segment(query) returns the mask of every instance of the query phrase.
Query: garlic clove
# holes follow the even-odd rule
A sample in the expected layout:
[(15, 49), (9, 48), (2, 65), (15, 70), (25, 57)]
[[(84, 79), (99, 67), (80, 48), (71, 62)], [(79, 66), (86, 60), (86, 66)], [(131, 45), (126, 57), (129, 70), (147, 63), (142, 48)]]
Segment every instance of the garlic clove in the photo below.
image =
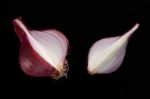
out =
[(39, 77), (50, 76), (57, 79), (63, 76), (66, 76), (68, 69), (68, 67), (66, 58), (69, 42), (68, 44), (68, 39), (60, 32), (56, 30), (45, 30), (41, 31), (31, 30), (27, 29), (26, 27), (21, 20), (22, 19), (14, 19), (13, 22), (14, 27), (15, 25), (15, 30), (21, 42), (21, 45), (19, 58), (19, 62), (23, 71), (27, 74), (31, 76)]
[(100, 40), (95, 43), (94, 43), (90, 49), (88, 56), (88, 68), (87, 66), (88, 71), (91, 75), (96, 74), (106, 74), (111, 73), (118, 69), (122, 63), (126, 52), (126, 47), (129, 39), (132, 34), (138, 29), (139, 25), (140, 24), (136, 24), (133, 28), (128, 31), (128, 32), (121, 36), (105, 38)]

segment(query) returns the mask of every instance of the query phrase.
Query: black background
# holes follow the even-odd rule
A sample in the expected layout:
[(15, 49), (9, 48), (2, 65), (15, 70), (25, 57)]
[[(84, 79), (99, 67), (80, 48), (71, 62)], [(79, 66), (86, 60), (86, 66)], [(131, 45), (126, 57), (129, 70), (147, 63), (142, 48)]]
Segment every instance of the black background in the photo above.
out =
[[(4, 28), (5, 33), (1, 40), (2, 40), (4, 52), (1, 54), (4, 54), (4, 60), (5, 64), (1, 65), (7, 69), (3, 70), (4, 77), (4, 89), (2, 95), (13, 97), (28, 97), (32, 96), (37, 97), (37, 96), (53, 98), (73, 98), (77, 99), (81, 96), (90, 97), (91, 99), (100, 98), (100, 99), (111, 98), (128, 99), (128, 98), (137, 96), (145, 97), (147, 93), (146, 94), (148, 76), (147, 72), (148, 62), (146, 56), (148, 56), (148, 48), (149, 44), (148, 39), (148, 32), (149, 28), (148, 21), (150, 12), (149, 7), (150, 6), (148, 2), (140, 3), (141, 2), (115, 4), (107, 3), (102, 4), (97, 2), (98, 3), (85, 2), (83, 3), (79, 2), (67, 3), (69, 2), (63, 3), (59, 2), (55, 3), (50, 2), (46, 4), (40, 3), (35, 2), (31, 4), (30, 2), (26, 3), (22, 1), (14, 3), (9, 2), (6, 7), (7, 14), (3, 18), (7, 21), (3, 24), (7, 27)], [(69, 54), (67, 57), (69, 63), (69, 67), (68, 78), (62, 78), (56, 81), (51, 78), (37, 78), (31, 77), (23, 73), (20, 68), (18, 62), (18, 58), (20, 43), (18, 38), (14, 31), (11, 21), (21, 15), (26, 24), (31, 28), (36, 30), (41, 29), (47, 29), (47, 28), (60, 30), (69, 40), (70, 45)], [(87, 58), (88, 52), (93, 43), (102, 38), (116, 36), (124, 34), (128, 30), (136, 23), (140, 23), (140, 27), (131, 38), (128, 44), (127, 49), (126, 55), (122, 65), (118, 70), (113, 73), (105, 75), (97, 75), (91, 76), (88, 74), (86, 69), (87, 65)]]

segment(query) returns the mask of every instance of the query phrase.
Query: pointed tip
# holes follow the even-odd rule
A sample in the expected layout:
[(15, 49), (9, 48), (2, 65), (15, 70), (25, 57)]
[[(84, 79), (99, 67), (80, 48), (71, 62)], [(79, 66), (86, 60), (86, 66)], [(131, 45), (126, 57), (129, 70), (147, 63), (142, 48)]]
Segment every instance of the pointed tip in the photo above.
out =
[(126, 35), (127, 39), (129, 37), (139, 28), (140, 24), (138, 23), (136, 23), (129, 31), (124, 34), (125, 37)]
[(23, 24), (21, 15), (20, 17), (13, 19), (12, 22), (13, 25), (20, 23), (22, 23)]
[(15, 31), (21, 41), (22, 41), (22, 40), (25, 36), (25, 34), (26, 36), (29, 32), (25, 25), (22, 21), (22, 18), (20, 17), (18, 18), (17, 18), (13, 20), (12, 19), (12, 23), (14, 26)]

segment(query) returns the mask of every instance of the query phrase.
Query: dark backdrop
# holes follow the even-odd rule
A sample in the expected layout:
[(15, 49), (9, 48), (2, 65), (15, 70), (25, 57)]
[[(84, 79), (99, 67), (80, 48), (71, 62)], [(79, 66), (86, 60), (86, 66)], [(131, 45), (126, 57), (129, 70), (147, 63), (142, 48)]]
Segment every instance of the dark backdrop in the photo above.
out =
[[(7, 13), (4, 17), (6, 20), (4, 29), (6, 36), (1, 38), (2, 42), (4, 45), (3, 49), (5, 49), (3, 53), (5, 57), (3, 62), (6, 62), (1, 66), (6, 68), (6, 70), (2, 70), (4, 75), (4, 89), (2, 95), (9, 96), (22, 97), (39, 96), (52, 98), (72, 98), (79, 99), (81, 95), (89, 97), (92, 99), (104, 99), (108, 97), (111, 98), (127, 99), (131, 97), (139, 96), (143, 97), (148, 93), (145, 93), (147, 87), (146, 85), (148, 77), (147, 72), (148, 62), (146, 56), (148, 56), (148, 48), (149, 44), (148, 39), (148, 33), (149, 25), (148, 27), (149, 11), (149, 3), (138, 3), (126, 4), (122, 3), (117, 5), (105, 3), (104, 5), (100, 3), (94, 3), (89, 2), (88, 5), (86, 2), (82, 3), (63, 3), (65, 4), (58, 3), (54, 3), (50, 2), (46, 4), (40, 3), (37, 6), (36, 2), (31, 4), (19, 1), (21, 2), (13, 3), (9, 2), (5, 9)], [(30, 28), (35, 29), (44, 29), (51, 28), (59, 30), (63, 32), (69, 40), (70, 46), (70, 51), (67, 57), (69, 63), (69, 67), (68, 78), (62, 78), (56, 81), (50, 78), (37, 78), (31, 77), (23, 73), (20, 68), (18, 62), (18, 58), (20, 43), (18, 38), (13, 29), (11, 22), (14, 18), (19, 17), (21, 15), (24, 21)], [(89, 49), (93, 43), (102, 38), (107, 37), (122, 35), (133, 26), (137, 21), (140, 25), (140, 27), (131, 38), (128, 44), (127, 49), (126, 55), (122, 65), (118, 70), (113, 73), (105, 75), (98, 75), (90, 76), (87, 72), (87, 57)], [(143, 92), (145, 94), (140, 94)]]

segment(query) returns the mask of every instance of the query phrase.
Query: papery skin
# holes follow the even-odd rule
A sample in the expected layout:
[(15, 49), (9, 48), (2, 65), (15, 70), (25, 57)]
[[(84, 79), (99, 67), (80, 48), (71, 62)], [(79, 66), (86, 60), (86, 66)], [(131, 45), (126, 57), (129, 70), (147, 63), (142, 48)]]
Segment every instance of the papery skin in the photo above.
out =
[(133, 28), (128, 31), (128, 32), (121, 36), (111, 37), (102, 39), (93, 44), (93, 45), (90, 49), (88, 57), (88, 68), (87, 66), (88, 71), (91, 75), (96, 74), (106, 74), (111, 73), (115, 71), (119, 68), (123, 61), (126, 51), (126, 47), (129, 39), (132, 34), (136, 31), (139, 26), (138, 22)]
[[(20, 39), (21, 45), (19, 56), (19, 62), (22, 69), (25, 73), (31, 76), (38, 77), (43, 77), (50, 76), (54, 78), (55, 79), (57, 79), (63, 76), (66, 76), (67, 74), (68, 69), (67, 60), (65, 58), (67, 54), (67, 48), (69, 44), (67, 39), (62, 33), (58, 31), (53, 29), (54, 30), (48, 30), (38, 31), (41, 32), (41, 33), (46, 31), (48, 32), (55, 33), (56, 36), (57, 34), (59, 38), (55, 38), (57, 39), (62, 39), (62, 44), (64, 40), (64, 45), (62, 45), (63, 49), (62, 47), (62, 49), (64, 54), (63, 55), (59, 64), (55, 64), (61, 66), (54, 66), (54, 63), (52, 64), (46, 60), (41, 56), (40, 51), (35, 50), (35, 44), (32, 44), (31, 38), (33, 38), (32, 35), (33, 37), (32, 33), (36, 32), (35, 30), (27, 29), (26, 27), (21, 20), (22, 19), (14, 19), (13, 22), (12, 22), (15, 27), (15, 31)], [(46, 50), (50, 50), (53, 55), (55, 55), (55, 54), (52, 49), (48, 49)], [(57, 46), (62, 46), (60, 44)], [(49, 57), (52, 59), (53, 59), (53, 57)], [(53, 40), (52, 43), (54, 43)], [(44, 53), (43, 50), (42, 53)], [(54, 40), (57, 41), (59, 40)], [(46, 42), (48, 43), (47, 40)], [(44, 46), (46, 49), (45, 45)], [(57, 53), (56, 56), (57, 58)], [(55, 68), (58, 67), (60, 68)]]

